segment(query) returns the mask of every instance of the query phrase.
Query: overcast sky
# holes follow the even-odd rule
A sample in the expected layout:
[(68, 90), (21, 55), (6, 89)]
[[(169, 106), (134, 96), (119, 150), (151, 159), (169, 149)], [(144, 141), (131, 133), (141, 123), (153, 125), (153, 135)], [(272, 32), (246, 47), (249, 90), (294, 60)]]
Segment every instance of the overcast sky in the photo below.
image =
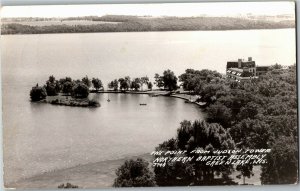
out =
[(91, 5), (54, 5), (32, 6), (6, 6), (1, 8), (1, 17), (60, 17), (83, 16), (91, 16), (89, 15), (100, 16), (109, 14), (116, 15), (134, 15), (145, 16), (143, 15), (152, 16), (198, 16), (204, 14), (215, 16), (234, 15), (251, 13), (257, 15), (267, 15), (290, 14), (294, 14), (295, 6), (293, 2), (229, 2), (225, 3), (191, 3), (179, 4), (181, 3), (172, 4), (168, 3), (164, 4), (113, 4)]

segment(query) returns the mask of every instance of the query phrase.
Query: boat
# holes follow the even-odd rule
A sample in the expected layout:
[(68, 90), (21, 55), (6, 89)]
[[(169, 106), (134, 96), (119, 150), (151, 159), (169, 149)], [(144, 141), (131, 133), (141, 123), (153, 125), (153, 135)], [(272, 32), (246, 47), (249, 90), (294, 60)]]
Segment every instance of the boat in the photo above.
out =
[(144, 103), (140, 103), (140, 106), (146, 106), (148, 104)]

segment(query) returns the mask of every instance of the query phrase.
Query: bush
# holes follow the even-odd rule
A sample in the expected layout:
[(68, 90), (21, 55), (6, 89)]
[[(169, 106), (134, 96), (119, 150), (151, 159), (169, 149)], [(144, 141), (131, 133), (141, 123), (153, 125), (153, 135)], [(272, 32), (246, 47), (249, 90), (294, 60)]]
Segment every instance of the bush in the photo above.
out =
[(39, 101), (45, 99), (47, 95), (45, 88), (37, 86), (39, 85), (37, 84), (34, 88), (33, 86), (31, 92), (30, 90), (30, 95), (31, 101)]
[(153, 173), (149, 170), (148, 166), (148, 162), (140, 158), (136, 159), (138, 160), (126, 160), (124, 164), (116, 170), (116, 173), (117, 177), (114, 181), (114, 187), (145, 187), (154, 186), (155, 184)]

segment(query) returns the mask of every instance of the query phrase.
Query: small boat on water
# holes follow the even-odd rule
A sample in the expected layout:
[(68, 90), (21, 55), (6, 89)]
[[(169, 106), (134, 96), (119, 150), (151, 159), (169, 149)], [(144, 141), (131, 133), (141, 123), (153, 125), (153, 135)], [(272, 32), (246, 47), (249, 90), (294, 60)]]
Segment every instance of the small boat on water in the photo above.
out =
[(146, 106), (148, 104), (144, 103), (140, 103), (140, 106)]

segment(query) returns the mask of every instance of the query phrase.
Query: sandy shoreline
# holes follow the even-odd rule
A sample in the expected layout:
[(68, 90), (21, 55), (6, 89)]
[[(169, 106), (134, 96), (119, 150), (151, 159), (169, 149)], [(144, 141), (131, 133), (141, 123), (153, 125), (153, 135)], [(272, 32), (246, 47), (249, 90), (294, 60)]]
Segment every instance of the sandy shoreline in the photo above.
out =
[(27, 189), (57, 189), (58, 185), (69, 182), (70, 183), (79, 186), (79, 188), (107, 188), (112, 187), (113, 182), (116, 176), (114, 171), (126, 161), (124, 160), (132, 159), (136, 159), (138, 156), (150, 162), (153, 157), (149, 154), (143, 154), (137, 156), (127, 157), (120, 159), (103, 161), (99, 162), (82, 165), (77, 166), (65, 169), (57, 170), (50, 172), (45, 173), (21, 180), (11, 184), (4, 186), (8, 188)]
[[(102, 188), (111, 188), (116, 177), (115, 173), (116, 169), (122, 165), (126, 160), (133, 159), (140, 157), (146, 160), (151, 164), (152, 160), (150, 153), (136, 156), (127, 157), (119, 159), (114, 160), (110, 160), (93, 163), (82, 165), (75, 166), (70, 168), (57, 170), (50, 172), (45, 173), (21, 180), (10, 184), (6, 186), (7, 188), (26, 189), (57, 189), (58, 185), (65, 183), (70, 183), (79, 186), (79, 188), (97, 189)], [(246, 177), (246, 183), (254, 185), (260, 185), (260, 175), (261, 171), (259, 166), (254, 166), (253, 171), (255, 175), (249, 179)], [(243, 184), (242, 180), (235, 177), (240, 173), (236, 171), (229, 176), (235, 181), (239, 184)]]

